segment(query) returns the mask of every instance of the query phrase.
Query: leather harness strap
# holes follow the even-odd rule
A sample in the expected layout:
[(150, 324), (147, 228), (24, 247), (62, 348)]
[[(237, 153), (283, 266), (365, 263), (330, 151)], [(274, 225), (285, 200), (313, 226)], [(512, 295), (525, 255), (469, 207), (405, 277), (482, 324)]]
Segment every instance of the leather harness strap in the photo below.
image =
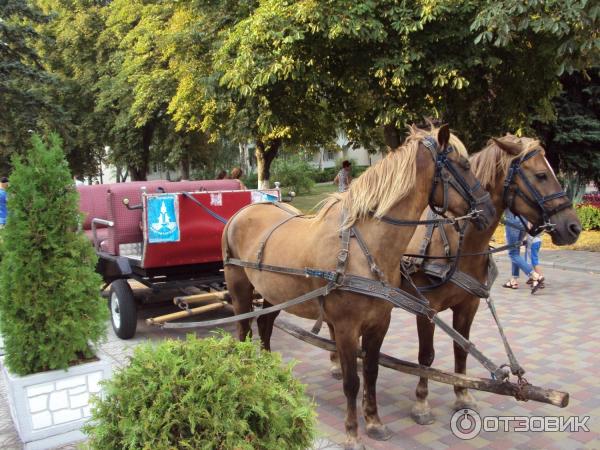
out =
[(262, 264), (263, 253), (266, 244), (268, 240), (275, 231), (280, 227), (291, 220), (299, 216), (299, 214), (293, 213), (295, 214), (285, 218), (271, 227), (267, 232), (262, 240), (259, 244), (259, 247), (257, 253), (257, 262), (259, 266)]

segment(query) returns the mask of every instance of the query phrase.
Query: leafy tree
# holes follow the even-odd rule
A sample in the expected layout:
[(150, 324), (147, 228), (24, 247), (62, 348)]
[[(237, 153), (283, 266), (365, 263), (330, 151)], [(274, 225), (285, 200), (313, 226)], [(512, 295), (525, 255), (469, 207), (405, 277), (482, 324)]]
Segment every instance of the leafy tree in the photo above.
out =
[(93, 356), (90, 344), (95, 345), (104, 337), (108, 312), (105, 302), (99, 295), (100, 277), (95, 272), (96, 256), (86, 237), (78, 229), (80, 218), (77, 196), (58, 135), (51, 135), (48, 146), (36, 134), (26, 158), (14, 157), (14, 170), (11, 175), (8, 201), (9, 217), (3, 236), (4, 241), (0, 275), (0, 329), (4, 338), (6, 353), (6, 364), (12, 372), (22, 375), (53, 369), (67, 368), (70, 363)]
[(37, 30), (43, 37), (37, 47), (40, 58), (47, 70), (57, 79), (57, 83), (49, 90), (54, 102), (61, 104), (64, 115), (59, 131), (64, 143), (64, 149), (72, 171), (81, 175), (97, 175), (99, 167), (105, 153), (105, 145), (110, 142), (105, 131), (109, 125), (108, 116), (95, 111), (95, 97), (94, 86), (98, 79), (96, 42), (103, 28), (102, 9), (105, 2), (97, 0), (35, 0), (48, 19), (36, 26)]
[(40, 38), (32, 24), (45, 20), (40, 12), (22, 0), (3, 0), (0, 4), (0, 106), (0, 163), (3, 171), (8, 169), (11, 155), (23, 151), (26, 147), (32, 131), (43, 129), (61, 121), (61, 110), (53, 105), (47, 94), (47, 87), (55, 81), (45, 70), (34, 45)]
[[(223, 72), (221, 82), (252, 106), (238, 109), (251, 119), (244, 122), (235, 114), (231, 116), (244, 126), (258, 124), (258, 130), (273, 133), (281, 117), (275, 105), (281, 105), (281, 93), (274, 88), (286, 85), (285, 97), (292, 109), (303, 111), (335, 128), (340, 121), (348, 136), (370, 146), (375, 140), (372, 130), (384, 126), (386, 143), (392, 148), (400, 143), (405, 125), (432, 116), (451, 122), (470, 145), (480, 145), (491, 135), (528, 126), (532, 115), (551, 117), (551, 99), (558, 91), (556, 73), (573, 59), (564, 50), (587, 32), (594, 36), (597, 29), (597, 13), (594, 7), (584, 2), (567, 2), (562, 9), (553, 3), (549, 9), (553, 21), (534, 19), (545, 8), (535, 1), (514, 9), (509, 17), (531, 18), (517, 27), (504, 26), (502, 20), (507, 14), (492, 1), (466, 0), (461, 1), (431, 0), (399, 4), (393, 0), (376, 2), (367, 1), (350, 3), (342, 1), (288, 3), (284, 0), (265, 0), (252, 14), (233, 29), (220, 53), (217, 65)], [(290, 97), (287, 92), (313, 93), (322, 101), (318, 104), (307, 99)], [(256, 120), (245, 111), (263, 108)], [(290, 126), (288, 133), (277, 137), (288, 140), (292, 135)], [(309, 121), (311, 130), (321, 131)], [(591, 43), (581, 43), (582, 50)], [(271, 97), (264, 92), (279, 93)], [(493, 39), (501, 31), (503, 37)], [(323, 133), (315, 133), (322, 141)]]
[(548, 123), (537, 122), (534, 126), (544, 141), (548, 158), (552, 165), (566, 174), (575, 174), (583, 181), (593, 181), (600, 187), (600, 68), (595, 68), (584, 72), (575, 72), (571, 74), (564, 74), (561, 79), (563, 91), (554, 101), (556, 112), (555, 120)]

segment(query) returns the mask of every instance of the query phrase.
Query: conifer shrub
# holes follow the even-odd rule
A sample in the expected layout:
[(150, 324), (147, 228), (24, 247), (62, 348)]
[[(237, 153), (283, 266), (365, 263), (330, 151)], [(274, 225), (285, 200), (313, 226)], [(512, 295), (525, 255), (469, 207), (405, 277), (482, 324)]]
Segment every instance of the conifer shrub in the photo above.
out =
[(2, 258), (0, 273), (0, 330), (4, 339), (6, 364), (14, 374), (23, 375), (54, 369), (63, 369), (74, 363), (94, 356), (92, 347), (105, 336), (108, 311), (99, 291), (101, 280), (95, 269), (97, 258), (90, 243), (78, 229), (80, 218), (78, 199), (58, 135), (51, 135), (47, 146), (38, 135), (32, 138), (32, 147), (24, 158), (18, 157), (13, 160), (14, 169), (11, 175), (8, 196), (8, 221), (3, 233)]
[(314, 404), (305, 394), (305, 387), (292, 376), (292, 364), (284, 366), (279, 355), (261, 350), (257, 344), (250, 341), (239, 342), (229, 335), (200, 339), (190, 334), (186, 341), (166, 340), (157, 345), (145, 344), (137, 347), (129, 365), (113, 375), (111, 380), (103, 382), (104, 398), (94, 398), (91, 420), (84, 430), (89, 435), (88, 448), (100, 450), (133, 449), (240, 449), (306, 449), (312, 446), (315, 435), (315, 419)]

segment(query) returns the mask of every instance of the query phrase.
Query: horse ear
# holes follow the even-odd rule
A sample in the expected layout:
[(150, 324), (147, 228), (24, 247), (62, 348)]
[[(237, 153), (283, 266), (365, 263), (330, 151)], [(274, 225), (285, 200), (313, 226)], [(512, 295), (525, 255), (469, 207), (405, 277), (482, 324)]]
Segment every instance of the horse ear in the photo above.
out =
[(450, 135), (449, 125), (448, 124), (444, 124), (439, 128), (438, 133), (437, 139), (440, 146), (440, 148), (445, 149), (449, 143)]
[(522, 152), (522, 148), (520, 143), (510, 141), (503, 138), (497, 139), (492, 137), (492, 139), (499, 148), (508, 153), (515, 156)]

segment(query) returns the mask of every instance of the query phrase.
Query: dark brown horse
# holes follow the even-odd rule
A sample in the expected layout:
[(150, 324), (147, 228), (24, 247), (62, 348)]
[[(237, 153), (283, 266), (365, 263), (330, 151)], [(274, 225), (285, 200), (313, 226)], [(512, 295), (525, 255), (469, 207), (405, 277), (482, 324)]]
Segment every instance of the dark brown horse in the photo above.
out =
[[(224, 261), (230, 258), (247, 261), (259, 260), (268, 265), (300, 269), (313, 267), (330, 270), (340, 261), (340, 227), (354, 227), (363, 237), (366, 246), (389, 284), (400, 287), (399, 263), (414, 231), (415, 226), (396, 226), (380, 220), (383, 216), (394, 219), (417, 220), (429, 202), (437, 206), (445, 205), (452, 214), (463, 215), (473, 207), (456, 189), (450, 188), (446, 195), (440, 184), (432, 191), (437, 157), (422, 142), (431, 134), (414, 128), (404, 144), (358, 178), (346, 193), (337, 195), (328, 202), (315, 217), (290, 217), (289, 213), (272, 205), (258, 204), (240, 211), (227, 225), (223, 234)], [(347, 407), (346, 422), (347, 448), (362, 448), (357, 430), (356, 398), (360, 383), (356, 371), (356, 342), (361, 337), (365, 357), (363, 366), (364, 384), (363, 408), (368, 435), (376, 439), (388, 439), (389, 433), (378, 416), (375, 390), (378, 371), (379, 351), (389, 325), (392, 306), (389, 302), (347, 291), (335, 290), (325, 297), (321, 307), (316, 299), (288, 308), (289, 313), (316, 320), (322, 314), (324, 320), (335, 331), (337, 350), (340, 356)], [(326, 281), (318, 278), (303, 277), (231, 265), (226, 262), (225, 277), (236, 314), (251, 312), (253, 289), (261, 294), (267, 305), (276, 305), (324, 286)], [(357, 240), (351, 238), (344, 273), (376, 279)], [(476, 179), (470, 172), (467, 160), (456, 150), (447, 155), (455, 172), (470, 187), (476, 186)], [(264, 348), (269, 349), (273, 323), (278, 313), (271, 313), (256, 320)], [(442, 151), (450, 144), (456, 149), (464, 149), (459, 140), (450, 134), (446, 126), (432, 132)], [(482, 227), (495, 213), (490, 201), (478, 205), (483, 211)], [(239, 339), (245, 339), (251, 332), (249, 319), (238, 323)], [(486, 199), (487, 194), (481, 189), (473, 189), (476, 200)]]
[[(543, 225), (544, 211), (534, 200), (534, 196), (523, 177), (537, 190), (540, 196), (552, 199), (543, 204), (546, 212), (559, 211), (548, 217), (555, 225), (550, 234), (555, 245), (567, 245), (576, 241), (581, 230), (578, 218), (566, 197), (552, 195), (563, 191), (544, 155), (544, 151), (537, 140), (507, 136), (490, 142), (488, 146), (470, 159), (473, 172), (489, 192), (496, 208), (496, 216), (491, 227), (483, 231), (468, 225), (464, 240), (463, 254), (485, 252), (505, 208), (510, 207), (513, 212), (524, 217), (533, 225)], [(424, 293), (433, 309), (440, 311), (451, 308), (453, 312), (453, 327), (465, 337), (469, 338), (470, 329), (481, 300), (455, 284), (449, 282), (438, 288)], [(434, 359), (434, 326), (427, 318), (417, 317), (419, 344), (418, 363), (430, 367)], [(428, 424), (434, 421), (427, 399), (428, 391), (428, 378), (421, 378), (416, 389), (416, 402), (412, 411), (412, 417), (418, 424)], [(471, 276), (483, 284), (487, 280), (488, 255), (461, 257), (457, 269)], [(474, 400), (466, 388), (455, 387), (456, 399), (454, 409), (474, 406)], [(455, 343), (454, 347), (455, 363), (455, 372), (465, 374), (467, 353)], [(437, 228), (427, 251), (428, 255), (444, 255), (444, 243)], [(422, 226), (413, 236), (406, 253), (417, 253), (424, 237), (424, 230)], [(445, 227), (453, 255), (457, 250), (458, 234), (452, 227)], [(521, 176), (513, 178), (513, 183), (505, 190), (504, 184), (511, 166), (520, 168)], [(427, 286), (432, 281), (420, 270), (413, 278), (417, 286)], [(519, 189), (530, 201), (514, 194)], [(445, 260), (445, 264), (451, 264), (451, 260)]]

